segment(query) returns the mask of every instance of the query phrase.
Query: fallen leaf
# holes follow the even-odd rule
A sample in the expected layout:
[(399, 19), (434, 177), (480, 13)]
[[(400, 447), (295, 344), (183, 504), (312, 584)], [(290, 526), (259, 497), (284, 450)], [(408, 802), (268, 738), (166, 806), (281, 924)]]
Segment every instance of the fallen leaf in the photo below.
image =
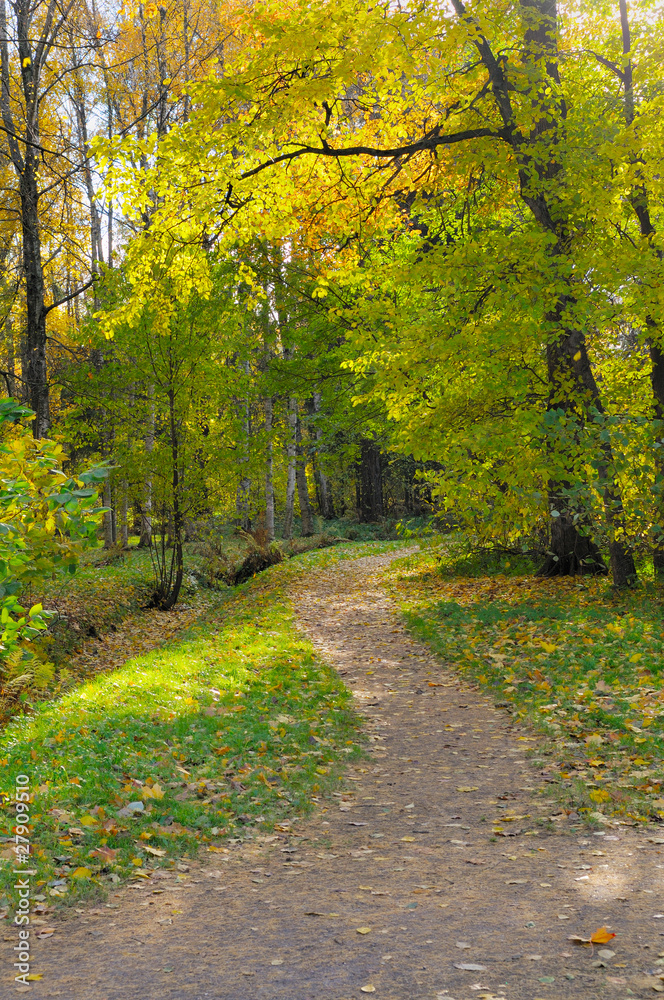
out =
[(458, 792), (467, 793), (479, 790), (478, 786), (458, 786), (456, 789)]
[(92, 875), (92, 871), (86, 867), (82, 866), (77, 868), (71, 873), (71, 877), (79, 879), (86, 878), (90, 878)]
[(376, 992), (375, 988), (372, 984), (368, 984), (361, 987), (360, 986), (360, 991), (364, 993), (372, 993)]
[(167, 852), (165, 849), (154, 848), (148, 845), (144, 845), (143, 850), (154, 856), (161, 857), (166, 856)]
[(414, 842), (416, 838), (415, 838), (411, 836), (405, 836), (400, 839), (404, 842)]
[(468, 971), (486, 971), (486, 967), (478, 964), (470, 963), (454, 963), (454, 967), (461, 970)]
[(103, 845), (89, 852), (89, 857), (99, 857), (107, 861), (114, 861), (118, 853), (118, 849), (113, 849)]
[(616, 937), (615, 933), (610, 932), (604, 925), (591, 935), (590, 940), (592, 944), (604, 944)]
[(371, 928), (369, 927), (364, 926), (362, 927), (356, 928), (357, 933), (362, 934), (360, 935), (365, 935), (371, 932)]

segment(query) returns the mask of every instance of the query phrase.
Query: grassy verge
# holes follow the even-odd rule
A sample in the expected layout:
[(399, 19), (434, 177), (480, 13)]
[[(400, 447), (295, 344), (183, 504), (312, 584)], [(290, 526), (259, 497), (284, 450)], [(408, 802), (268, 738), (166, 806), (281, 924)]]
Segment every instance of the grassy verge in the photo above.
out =
[(206, 624), (196, 626), (178, 642), (127, 662), (122, 668), (88, 682), (57, 700), (40, 704), (33, 715), (15, 718), (0, 738), (0, 775), (5, 797), (2, 810), (4, 846), (0, 884), (5, 894), (0, 905), (11, 906), (14, 860), (11, 846), (15, 811), (11, 798), (16, 774), (28, 774), (32, 790), (33, 889), (44, 905), (93, 895), (131, 875), (146, 876), (156, 865), (165, 865), (203, 846), (209, 851), (223, 850), (224, 838), (242, 838), (280, 826), (292, 814), (305, 812), (318, 795), (336, 786), (345, 760), (362, 752), (350, 696), (337, 675), (316, 656), (310, 644), (297, 635), (284, 591), (293, 574), (322, 567), (335, 561), (394, 548), (396, 543), (348, 546), (307, 554), (268, 571), (236, 590), (220, 594)]
[(490, 572), (467, 563), (460, 566), (458, 553), (451, 546), (438, 546), (393, 565), (389, 578), (410, 629), (448, 663), (492, 694), (496, 703), (546, 737), (543, 746), (532, 754), (547, 771), (551, 789), (570, 808), (597, 820), (599, 813), (613, 813), (635, 821), (664, 820), (663, 768), (664, 750), (664, 634), (661, 592), (649, 583), (630, 593), (617, 595), (604, 580), (581, 579), (535, 580), (522, 563), (515, 567), (508, 556)]

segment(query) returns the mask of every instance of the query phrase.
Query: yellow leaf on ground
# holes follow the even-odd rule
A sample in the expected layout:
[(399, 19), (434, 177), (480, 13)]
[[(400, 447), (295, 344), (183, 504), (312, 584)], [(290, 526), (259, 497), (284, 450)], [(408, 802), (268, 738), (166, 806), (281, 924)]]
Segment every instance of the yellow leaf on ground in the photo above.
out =
[(89, 868), (81, 866), (75, 869), (72, 873), (71, 877), (79, 879), (85, 878), (89, 878), (92, 876), (92, 872)]
[(479, 790), (477, 786), (458, 786), (456, 789), (458, 792), (467, 793)]
[(616, 935), (608, 930), (606, 926), (602, 926), (591, 935), (590, 940), (592, 944), (604, 944), (615, 938)]

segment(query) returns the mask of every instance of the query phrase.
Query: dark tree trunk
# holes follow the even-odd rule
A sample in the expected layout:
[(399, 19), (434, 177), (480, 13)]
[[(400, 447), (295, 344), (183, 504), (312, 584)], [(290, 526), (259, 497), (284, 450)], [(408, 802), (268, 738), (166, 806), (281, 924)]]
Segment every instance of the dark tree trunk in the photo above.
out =
[[(565, 328), (564, 312), (573, 303), (564, 296), (559, 299), (555, 313), (547, 315), (547, 319), (563, 329), (559, 337), (547, 347), (547, 362), (550, 390), (548, 411), (562, 411), (576, 430), (576, 439), (580, 436), (589, 406), (602, 416), (604, 409), (587, 351), (583, 331)], [(570, 499), (570, 483), (550, 481), (549, 499), (553, 520), (551, 531), (550, 555), (538, 572), (538, 576), (571, 575), (581, 572), (606, 573), (606, 567), (597, 548), (584, 530), (585, 524), (584, 512), (575, 509)], [(624, 517), (621, 495), (612, 473), (613, 461), (611, 444), (608, 437), (599, 443), (602, 460), (598, 465), (598, 474), (602, 488), (605, 513), (609, 530), (610, 566), (615, 587), (622, 587), (632, 584), (637, 576), (632, 552), (624, 540)], [(552, 465), (556, 459), (552, 449)]]
[[(664, 439), (664, 353), (659, 346), (651, 341), (650, 346), (650, 355), (652, 363), (651, 379), (654, 401), (654, 418), (660, 423), (658, 436), (660, 440)], [(657, 541), (653, 548), (653, 565), (655, 577), (660, 580), (664, 578), (664, 541)], [(656, 473), (661, 482), (664, 482), (664, 447), (655, 449), (655, 465)], [(664, 498), (660, 494), (659, 501), (660, 510), (664, 509)], [(660, 524), (664, 523), (664, 511), (660, 516)]]
[[(659, 422), (659, 439), (664, 439), (664, 353), (662, 349), (662, 329), (653, 317), (646, 316), (649, 338), (649, 351), (652, 364), (651, 375), (655, 420)], [(649, 192), (642, 180), (643, 175), (635, 154), (632, 159), (638, 179), (630, 191), (628, 200), (637, 218), (641, 234), (647, 241), (650, 249), (661, 264), (663, 254), (653, 241), (655, 230), (650, 213)], [(630, 56), (631, 50), (631, 35), (626, 0), (619, 0), (623, 54), (626, 58), (622, 71), (617, 74), (623, 86), (625, 123), (629, 126), (633, 123), (635, 114), (633, 79), (633, 69)], [(655, 578), (664, 579), (664, 541), (656, 541), (653, 550), (653, 565)], [(664, 448), (655, 449), (655, 469), (660, 482), (664, 482)], [(664, 524), (664, 497), (660, 492), (659, 501), (659, 524)]]
[(38, 210), (37, 178), (30, 157), (26, 161), (20, 181), (23, 249), (23, 262), (26, 296), (26, 333), (25, 356), (26, 360), (25, 375), (29, 405), (34, 410), (33, 435), (37, 439), (47, 437), (50, 423), (49, 394), (46, 351), (46, 317)]
[(309, 430), (315, 442), (315, 446), (312, 453), (312, 460), (319, 512), (324, 519), (333, 519), (335, 516), (333, 503), (326, 474), (320, 466), (319, 455), (323, 438), (323, 433), (316, 419), (321, 411), (321, 393), (314, 393), (312, 399), (308, 402), (307, 407), (314, 420)]
[(357, 491), (359, 515), (361, 523), (371, 523), (379, 520), (383, 515), (382, 465), (380, 448), (376, 442), (372, 440), (364, 439), (361, 443), (360, 458), (356, 468), (357, 474)]
[(311, 536), (314, 532), (314, 526), (306, 474), (306, 456), (302, 439), (300, 417), (297, 414), (295, 435), (296, 447), (296, 463), (295, 472), (301, 520), (301, 532), (303, 536)]
[[(546, 560), (536, 573), (536, 577), (547, 577), (586, 574), (605, 575), (608, 571), (598, 548), (589, 536), (581, 533), (574, 521), (573, 516), (567, 513), (562, 513), (552, 520), (550, 546)], [(557, 505), (562, 506), (560, 498), (550, 493), (549, 501), (554, 510)]]

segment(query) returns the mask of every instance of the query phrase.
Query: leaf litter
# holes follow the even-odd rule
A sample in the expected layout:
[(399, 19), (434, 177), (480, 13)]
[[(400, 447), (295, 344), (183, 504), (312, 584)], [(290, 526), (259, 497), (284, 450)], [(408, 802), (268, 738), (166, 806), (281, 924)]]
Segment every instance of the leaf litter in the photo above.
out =
[[(407, 814), (391, 808), (380, 818), (381, 845), (369, 838), (369, 829), (349, 828), (332, 809), (328, 790), (312, 819), (276, 823), (274, 835), (256, 831), (222, 856), (226, 905), (218, 914), (208, 912), (207, 928), (224, 951), (224, 969), (215, 971), (217, 987), (232, 991), (239, 971), (256, 973), (257, 956), (264, 955), (262, 968), (268, 969), (281, 948), (284, 920), (288, 922), (291, 954), (300, 958), (303, 974), (353, 976), (371, 939), (383, 934), (394, 962), (381, 967), (381, 979), (362, 983), (376, 992), (389, 988), (389, 969), (398, 961), (399, 975), (412, 976), (433, 994), (447, 981), (447, 997), (468, 989), (468, 973), (481, 970), (488, 984), (469, 984), (491, 996), (504, 995), (498, 985), (515, 976), (537, 996), (537, 983), (555, 983), (558, 997), (581, 1000), (578, 975), (605, 975), (589, 967), (581, 947), (562, 962), (554, 953), (567, 941), (558, 921), (559, 891), (566, 885), (573, 894), (566, 898), (607, 920), (596, 927), (629, 943), (628, 927), (636, 926), (642, 934), (649, 918), (609, 898), (596, 905), (573, 886), (573, 865), (591, 844), (593, 833), (604, 835), (598, 863), (610, 865), (604, 884), (618, 858), (629, 867), (637, 892), (648, 888), (657, 845), (635, 852), (637, 834), (624, 827), (585, 828), (568, 815), (550, 830), (547, 810), (540, 808), (538, 772), (518, 752), (523, 726), (506, 723), (467, 687), (462, 701), (471, 708), (458, 709), (442, 687), (428, 688), (428, 676), (455, 688), (460, 682), (394, 624), (393, 612), (375, 576), (386, 560), (375, 559), (321, 574), (293, 591), (301, 621), (352, 689), (365, 718), (366, 734), (384, 737), (365, 762), (349, 763), (346, 800), (356, 806), (364, 801), (405, 800), (414, 807)], [(180, 944), (201, 937), (196, 914), (203, 903), (200, 862), (189, 862), (183, 874), (154, 867), (143, 881), (145, 888), (159, 876), (186, 879), (178, 910), (168, 916), (174, 924), (160, 924), (140, 907), (120, 908), (124, 917), (95, 948), (94, 974), (81, 929), (71, 922), (65, 924), (67, 963), (74, 961), (93, 979), (123, 945), (139, 934), (156, 956), (166, 944), (150, 937), (149, 926), (162, 928), (165, 935), (177, 924)], [(523, 802), (531, 823), (515, 839), (514, 855), (503, 857), (489, 820), (498, 820), (503, 793)], [(461, 851), (446, 846), (441, 827), (458, 819), (471, 830), (475, 854), (488, 865), (477, 870), (468, 867)], [(358, 610), (363, 620), (390, 621), (389, 648), (382, 647), (380, 630), (372, 632), (373, 645), (352, 644)], [(518, 887), (521, 902), (532, 897), (533, 919), (519, 922), (511, 893), (503, 884), (515, 863), (526, 877)], [(490, 771), (477, 783), (476, 801), (456, 793), (456, 784), (441, 780), (453, 775), (465, 785), (475, 764), (489, 760)], [(474, 962), (454, 963), (455, 939), (465, 945), (476, 938), (461, 936), (483, 927)], [(282, 843), (294, 860), (307, 862), (294, 883), (276, 867)], [(253, 896), (242, 875), (260, 866), (275, 873)], [(132, 977), (148, 993), (151, 961), (133, 959)], [(563, 866), (551, 880), (555, 890), (549, 901), (541, 896), (540, 877), (555, 874), (557, 863)], [(51, 946), (53, 985), (67, 970)], [(355, 900), (358, 861), (366, 872), (360, 899)], [(185, 956), (177, 975), (201, 977)], [(541, 959), (530, 955), (532, 943), (551, 942)], [(275, 980), (270, 987), (276, 1000), (293, 995)], [(402, 845), (403, 825), (425, 830)], [(402, 906), (414, 890), (422, 894), (413, 912)], [(430, 691), (428, 704), (416, 695), (416, 687)], [(369, 935), (347, 933), (357, 927), (373, 929)], [(485, 906), (490, 893), (491, 917), (487, 923)], [(446, 725), (457, 726), (452, 743)], [(314, 935), (315, 955), (306, 950)], [(445, 908), (445, 923), (440, 922), (440, 906)], [(627, 944), (619, 952), (630, 960)], [(261, 915), (275, 910), (266, 924)], [(155, 907), (166, 896), (153, 896)], [(629, 984), (631, 972), (620, 971)], [(524, 963), (538, 973), (532, 978)]]

